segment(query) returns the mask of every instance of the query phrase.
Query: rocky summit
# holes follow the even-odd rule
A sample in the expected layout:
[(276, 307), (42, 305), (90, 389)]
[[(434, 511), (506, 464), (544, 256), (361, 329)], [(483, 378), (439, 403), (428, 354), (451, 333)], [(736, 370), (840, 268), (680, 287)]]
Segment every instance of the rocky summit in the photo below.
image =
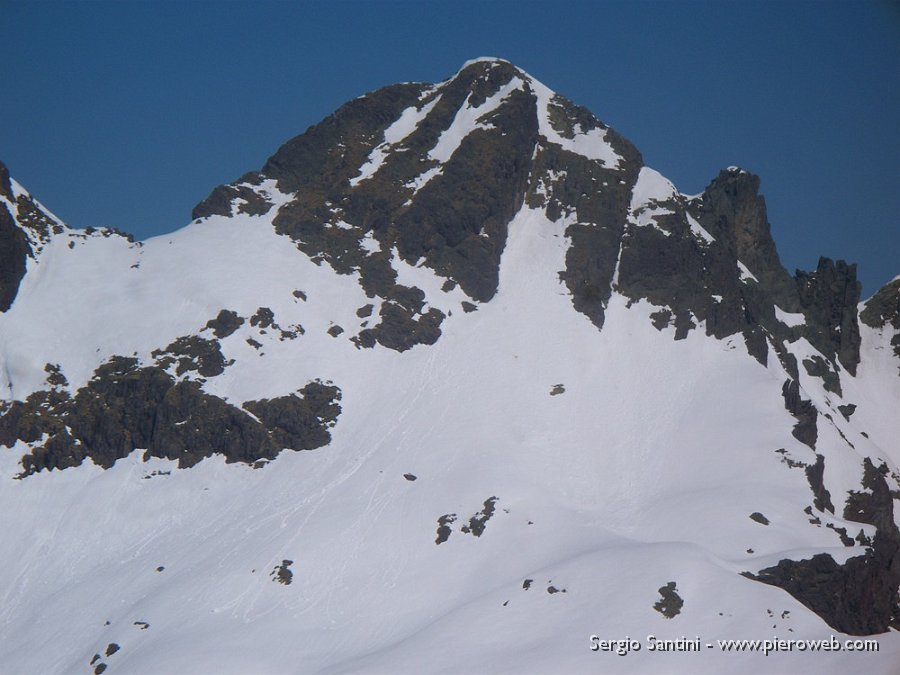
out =
[[(212, 191), (181, 230), (140, 242), (111, 229), (72, 230), (0, 167), (0, 501), (6, 545), (0, 552), (0, 669), (12, 672), (496, 672), (759, 672), (762, 653), (727, 651), (720, 639), (814, 640), (873, 635), (879, 651), (822, 653), (808, 646), (771, 653), (764, 664), (769, 671), (891, 672), (900, 658), (900, 532), (894, 507), (900, 492), (900, 276), (862, 303), (854, 264), (822, 258), (815, 270), (790, 273), (780, 263), (757, 176), (734, 166), (719, 171), (701, 195), (685, 196), (616, 131), (507, 61), (482, 57), (443, 82), (395, 84), (356, 98), (278, 149), (262, 167)], [(662, 664), (651, 644), (696, 638), (703, 648)], [(591, 648), (621, 638), (644, 644), (623, 659)]]

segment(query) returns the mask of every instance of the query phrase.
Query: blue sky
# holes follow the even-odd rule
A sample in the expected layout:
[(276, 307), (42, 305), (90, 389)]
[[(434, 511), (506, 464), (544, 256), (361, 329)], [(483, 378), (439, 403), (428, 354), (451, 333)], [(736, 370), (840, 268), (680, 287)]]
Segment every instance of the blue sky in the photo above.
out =
[(736, 164), (760, 175), (776, 242), (786, 268), (815, 268), (819, 254), (858, 263), (865, 295), (900, 273), (900, 4), (895, 0), (849, 1), (711, 1), (473, 2), (407, 1), (257, 2), (157, 1), (27, 2), (0, 0), (0, 158), (21, 183), (72, 226), (113, 225), (143, 238), (175, 229), (189, 222), (191, 208), (215, 186), (261, 166), (277, 147), (355, 96), (397, 81), (439, 81), (453, 74), (466, 59), (484, 55), (505, 57), (616, 128), (638, 146), (646, 161), (687, 193), (699, 193), (721, 168)]

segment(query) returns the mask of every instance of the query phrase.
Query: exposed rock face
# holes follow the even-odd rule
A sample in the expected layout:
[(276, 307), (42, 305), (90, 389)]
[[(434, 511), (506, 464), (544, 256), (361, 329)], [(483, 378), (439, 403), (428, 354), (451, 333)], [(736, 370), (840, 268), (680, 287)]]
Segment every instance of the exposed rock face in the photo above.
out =
[[(632, 188), (642, 163), (635, 147), (585, 110), (557, 96), (549, 107), (554, 130), (564, 138), (599, 129), (621, 160), (614, 167), (567, 150), (539, 134), (538, 96), (528, 76), (504, 61), (477, 61), (441, 85), (408, 84), (389, 86), (348, 103), (328, 118), (282, 146), (260, 171), (218, 189), (196, 209), (194, 215), (230, 214), (236, 205), (254, 203), (246, 190), (265, 179), (276, 179), (279, 191), (294, 195), (274, 216), (276, 231), (289, 237), (316, 262), (325, 262), (342, 274), (358, 273), (366, 293), (390, 301), (381, 308), (381, 324), (356, 337), (358, 346), (378, 344), (400, 350), (437, 340), (442, 316), (412, 310), (390, 264), (391, 251), (410, 264), (422, 263), (459, 286), (471, 298), (486, 303), (497, 291), (500, 258), (506, 242), (508, 224), (526, 199), (533, 208), (545, 207), (552, 220), (571, 213), (577, 220), (567, 232), (573, 241), (563, 278), (572, 292), (574, 305), (601, 326), (603, 307), (609, 299), (618, 246)], [(471, 115), (476, 123), (447, 158), (436, 149), (461, 115)], [(404, 115), (419, 121), (399, 142), (386, 131)], [(363, 176), (359, 168), (378, 156), (377, 169)], [(367, 237), (378, 249), (361, 245)]]
[[(400, 256), (411, 263), (423, 258), (437, 273), (456, 280), (471, 297), (487, 301), (496, 291), (499, 257), (505, 243), (506, 226), (522, 203), (538, 128), (533, 96), (521, 89), (512, 91), (503, 104), (487, 113), (482, 127), (468, 134), (437, 174), (417, 189), (416, 184), (424, 173), (439, 166), (428, 156), (461, 107), (476, 107), (522, 74), (509, 64), (476, 63), (466, 69), (439, 91), (428, 93), (424, 85), (398, 85), (381, 90), (345, 105), (333, 116), (282, 147), (263, 169), (263, 174), (277, 179), (280, 190), (298, 191), (295, 199), (280, 211), (275, 221), (277, 230), (292, 237), (305, 252), (325, 259), (340, 272), (361, 266), (366, 253), (358, 247), (359, 237), (370, 232), (386, 252), (395, 246)], [(379, 170), (367, 180), (351, 183), (375, 146), (384, 141), (384, 130), (408, 108), (422, 109), (433, 106), (420, 125), (402, 141), (403, 152), (390, 153)], [(334, 228), (336, 218), (353, 227)], [(335, 139), (340, 138), (341, 152), (335, 153)]]
[[(194, 336), (177, 341), (161, 352), (155, 365), (141, 365), (135, 358), (115, 357), (95, 370), (93, 379), (71, 396), (48, 365), (50, 389), (34, 392), (23, 402), (15, 401), (0, 409), (0, 444), (11, 448), (17, 440), (39, 445), (22, 458), (23, 476), (45, 469), (75, 467), (88, 457), (105, 469), (138, 448), (147, 455), (177, 460), (180, 467), (188, 467), (213, 454), (223, 454), (228, 461), (250, 462), (273, 458), (283, 449), (303, 450), (318, 448), (330, 442), (329, 428), (334, 425), (340, 412), (338, 387), (312, 381), (295, 394), (245, 403), (243, 410), (202, 390), (200, 381), (179, 380), (165, 369), (177, 364), (177, 374), (198, 370), (200, 375), (216, 376), (221, 366), (208, 342)], [(198, 340), (204, 348), (192, 351)], [(183, 343), (190, 348), (172, 347)]]
[(203, 218), (213, 215), (231, 216), (234, 203), (236, 203), (236, 213), (246, 213), (252, 215), (262, 215), (268, 212), (273, 205), (271, 201), (257, 191), (254, 190), (252, 186), (260, 184), (260, 175), (256, 172), (251, 172), (241, 177), (237, 185), (225, 185), (216, 187), (207, 198), (194, 207), (192, 214), (193, 219)]
[(852, 494), (844, 513), (845, 519), (875, 525), (876, 533), (872, 546), (864, 555), (852, 558), (840, 566), (827, 554), (819, 554), (803, 561), (783, 560), (776, 566), (762, 570), (751, 578), (783, 588), (839, 631), (854, 635), (868, 635), (886, 632), (891, 628), (900, 629), (900, 608), (897, 591), (900, 584), (900, 533), (893, 520), (893, 498), (884, 477), (888, 467), (876, 468), (867, 457), (864, 462), (863, 491)]
[(764, 197), (759, 194), (760, 178), (743, 170), (728, 169), (721, 171), (705, 190), (697, 205), (697, 220), (717, 241), (721, 240), (726, 249), (733, 253), (733, 259), (742, 261), (757, 279), (757, 283), (766, 294), (786, 311), (797, 311), (799, 306), (793, 290), (790, 276), (782, 266), (770, 230)]
[(827, 356), (835, 356), (849, 373), (855, 374), (859, 359), (860, 336), (857, 320), (857, 306), (860, 296), (860, 285), (856, 278), (856, 265), (849, 265), (843, 261), (834, 262), (826, 258), (820, 258), (816, 272), (807, 273), (798, 271), (796, 277), (801, 305), (808, 320), (808, 329), (804, 332), (808, 340)]
[(671, 619), (680, 614), (684, 602), (677, 592), (677, 583), (673, 581), (657, 589), (661, 597), (654, 605), (653, 608), (660, 613), (667, 619)]
[(203, 377), (214, 377), (223, 373), (226, 365), (218, 341), (205, 339), (198, 336), (187, 336), (176, 339), (163, 350), (154, 350), (151, 354), (163, 369), (167, 369), (172, 365), (177, 365), (175, 374), (179, 376), (190, 371), (195, 371)]
[(873, 328), (882, 328), (889, 324), (896, 330), (900, 330), (900, 277), (883, 286), (867, 303), (860, 315), (860, 320), (865, 324)]
[(813, 506), (821, 512), (828, 511), (833, 514), (834, 508), (831, 498), (830, 492), (824, 487), (824, 456), (816, 454), (816, 464), (805, 466), (805, 472), (814, 496)]
[[(673, 324), (676, 339), (681, 339), (700, 322), (705, 322), (707, 334), (721, 339), (738, 333), (742, 334), (748, 352), (763, 364), (768, 362), (769, 341), (767, 335), (779, 340), (789, 336), (788, 328), (776, 320), (774, 305), (779, 304), (785, 309), (795, 309), (800, 305), (791, 278), (781, 266), (769, 229), (764, 200), (758, 193), (759, 178), (734, 167), (721, 172), (700, 197), (690, 200), (675, 192), (634, 204), (622, 238), (617, 289), (633, 300), (646, 299), (665, 308), (654, 314), (654, 325), (660, 329)], [(641, 191), (643, 181), (653, 179), (642, 174), (635, 191)]]
[(364, 328), (354, 340), (358, 347), (372, 347), (376, 342), (388, 348), (403, 352), (418, 344), (434, 344), (441, 334), (440, 326), (445, 316), (441, 311), (431, 308), (423, 314), (424, 306), (424, 293), (418, 288), (411, 288), (395, 284), (387, 294), (388, 300), (383, 303), (379, 313), (380, 321), (374, 328)]
[(785, 380), (782, 389), (782, 393), (785, 403), (785, 408), (798, 420), (792, 432), (796, 439), (814, 449), (818, 434), (816, 424), (818, 413), (812, 401), (801, 399), (799, 382), (795, 380)]
[[(544, 206), (548, 217), (554, 220), (564, 216), (575, 216), (575, 222), (566, 229), (566, 236), (572, 240), (566, 256), (566, 268), (559, 274), (572, 295), (573, 306), (599, 327), (603, 326), (605, 308), (613, 291), (613, 278), (633, 188), (642, 165), (641, 156), (631, 144), (609, 128), (605, 136), (622, 160), (617, 168), (610, 168), (554, 145), (547, 145), (538, 152), (528, 202), (533, 207)], [(556, 98), (557, 105), (570, 116), (583, 115), (582, 110), (561, 97)], [(599, 125), (599, 121), (587, 122), (583, 124)]]
[(216, 338), (224, 338), (234, 333), (240, 326), (244, 324), (244, 318), (237, 315), (237, 313), (231, 310), (222, 309), (219, 313), (216, 318), (207, 322), (206, 327), (212, 329)]
[(26, 194), (14, 195), (11, 180), (6, 166), (0, 161), (0, 195), (7, 203), (0, 202), (0, 312), (5, 312), (10, 308), (18, 293), (20, 283), (27, 270), (27, 258), (34, 258), (42, 249), (53, 234), (62, 232), (63, 228), (48, 215), (33, 198)]
[[(890, 327), (894, 332), (890, 343), (896, 356), (900, 359), (900, 278), (897, 278), (880, 289), (867, 303), (864, 309), (860, 314), (860, 320), (865, 324), (873, 328), (882, 329)], [(900, 373), (900, 364), (898, 364), (898, 373)]]
[(24, 232), (17, 226), (5, 204), (0, 203), (0, 312), (4, 312), (9, 309), (18, 293), (19, 285), (26, 272), (26, 258), (32, 254), (28, 240)]

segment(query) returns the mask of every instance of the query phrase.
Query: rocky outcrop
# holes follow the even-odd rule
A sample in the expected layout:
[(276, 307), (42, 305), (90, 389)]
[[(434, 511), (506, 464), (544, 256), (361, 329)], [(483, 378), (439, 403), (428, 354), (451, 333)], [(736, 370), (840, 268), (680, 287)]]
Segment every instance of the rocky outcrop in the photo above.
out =
[(797, 420), (792, 433), (797, 440), (815, 450), (818, 433), (816, 424), (818, 413), (812, 401), (801, 399), (799, 381), (788, 379), (783, 384), (782, 391), (785, 407)]
[(194, 372), (205, 377), (215, 377), (225, 368), (217, 342), (191, 336), (177, 339), (164, 350), (155, 351), (156, 363), (143, 365), (136, 358), (114, 357), (96, 370), (90, 382), (71, 395), (58, 368), (47, 366), (49, 388), (32, 393), (25, 401), (14, 401), (0, 408), (0, 445), (11, 447), (19, 440), (33, 445), (31, 451), (22, 458), (23, 477), (42, 470), (78, 466), (87, 457), (106, 469), (138, 448), (148, 456), (177, 460), (180, 467), (188, 467), (213, 454), (223, 454), (227, 461), (251, 462), (274, 458), (282, 449), (309, 450), (330, 443), (329, 428), (335, 424), (340, 411), (340, 389), (330, 384), (311, 382), (295, 393), (271, 399), (245, 402), (242, 409), (202, 390), (202, 380), (178, 379), (181, 374)]
[[(543, 207), (548, 217), (553, 221), (565, 216), (574, 216), (575, 222), (568, 226), (565, 233), (571, 242), (566, 254), (566, 265), (559, 275), (571, 294), (574, 308), (584, 314), (599, 328), (603, 325), (605, 309), (613, 289), (613, 279), (633, 188), (642, 165), (641, 155), (632, 144), (599, 122), (585, 111), (562, 97), (555, 97), (555, 109), (566, 119), (578, 119), (581, 129), (603, 126), (607, 140), (621, 159), (617, 168), (611, 168), (552, 144), (543, 145), (536, 155), (527, 202), (533, 208)], [(567, 129), (557, 129), (565, 137)]]
[[(424, 264), (461, 287), (473, 300), (488, 301), (497, 290), (500, 258), (506, 242), (507, 226), (523, 202), (531, 172), (538, 125), (534, 96), (520, 70), (502, 60), (473, 62), (442, 85), (404, 84), (389, 86), (349, 102), (320, 123), (283, 145), (260, 170), (215, 191), (194, 209), (194, 217), (270, 208), (257, 188), (264, 179), (275, 179), (279, 190), (292, 196), (273, 217), (276, 231), (291, 238), (315, 263), (325, 263), (341, 274), (357, 273), (368, 296), (383, 298), (380, 325), (365, 329), (356, 339), (359, 346), (379, 344), (399, 351), (436, 340), (443, 315), (434, 309), (422, 314), (407, 301), (390, 263), (392, 250), (410, 264)], [(509, 90), (498, 105), (488, 108), (451, 154), (439, 163), (430, 154), (462, 110), (476, 110), (508, 84)], [(359, 173), (377, 147), (384, 145), (386, 128), (410, 112), (422, 113), (418, 124), (401, 141), (383, 151), (378, 169), (363, 179)], [(361, 244), (364, 237), (378, 248)]]
[(252, 186), (260, 184), (260, 175), (256, 172), (251, 172), (241, 177), (237, 184), (219, 186), (214, 189), (210, 195), (192, 209), (192, 219), (199, 219), (214, 215), (229, 216), (233, 215), (233, 209), (238, 213), (245, 213), (251, 215), (262, 215), (268, 212), (274, 204), (258, 191), (254, 190)]
[(371, 348), (377, 343), (385, 347), (401, 352), (405, 351), (418, 344), (434, 344), (441, 335), (440, 326), (446, 316), (434, 307), (424, 312), (424, 293), (416, 287), (411, 288), (400, 285), (394, 285), (386, 301), (382, 305), (379, 315), (380, 322), (372, 328), (365, 328), (353, 340), (358, 347)]
[[(392, 251), (411, 264), (424, 264), (461, 287), (472, 299), (485, 303), (497, 292), (500, 257), (506, 242), (508, 224), (526, 199), (531, 207), (545, 207), (553, 220), (572, 210), (578, 218), (567, 233), (573, 240), (563, 277), (577, 307), (601, 326), (603, 307), (608, 302), (624, 216), (642, 159), (632, 145), (585, 110), (558, 96), (553, 100), (551, 122), (558, 133), (568, 139), (578, 132), (600, 129), (622, 162), (612, 168), (547, 142), (539, 136), (537, 98), (527, 76), (509, 63), (497, 60), (471, 62), (450, 80), (439, 85), (406, 84), (390, 86), (356, 99), (280, 148), (258, 173), (218, 189), (195, 210), (195, 216), (213, 213), (230, 214), (238, 203), (248, 204), (249, 194), (237, 194), (267, 178), (276, 179), (279, 190), (293, 195), (274, 217), (276, 231), (289, 237), (315, 262), (328, 264), (341, 274), (357, 272), (367, 293), (391, 300), (394, 281), (387, 252)], [(430, 155), (462, 110), (478, 120), (449, 157), (439, 162)], [(385, 148), (385, 130), (404, 114), (421, 115), (416, 126), (401, 140)], [(378, 146), (383, 149), (378, 169), (363, 179), (358, 173)], [(476, 110), (492, 97), (497, 99), (479, 118)], [(361, 246), (362, 238), (374, 239), (380, 250)], [(422, 326), (403, 321), (412, 333), (421, 332)], [(366, 345), (376, 339), (368, 332), (360, 338)], [(438, 317), (431, 317), (427, 324), (437, 326)], [(394, 345), (404, 344), (408, 340), (389, 340)], [(397, 327), (399, 317), (387, 317)]]
[(796, 280), (801, 306), (807, 319), (803, 334), (821, 352), (832, 359), (836, 358), (850, 374), (855, 375), (859, 361), (860, 335), (857, 320), (857, 307), (860, 297), (860, 284), (856, 278), (856, 264), (848, 264), (841, 260), (835, 262), (827, 258), (821, 257), (815, 272), (797, 272)]
[(768, 220), (764, 197), (759, 193), (760, 181), (758, 176), (737, 168), (731, 168), (722, 171), (707, 187), (697, 203), (691, 205), (698, 221), (728, 252), (732, 262), (741, 261), (756, 278), (756, 283), (770, 301), (777, 304), (787, 311), (799, 311), (799, 306), (790, 276), (781, 264)]
[(865, 307), (858, 317), (866, 325), (873, 328), (882, 328), (888, 325), (900, 331), (900, 276), (881, 288), (866, 302)]
[(887, 472), (887, 466), (876, 467), (866, 457), (861, 491), (852, 493), (844, 512), (844, 519), (875, 525), (876, 533), (871, 546), (863, 555), (848, 559), (844, 564), (837, 564), (829, 554), (819, 554), (805, 561), (783, 560), (775, 566), (747, 576), (784, 589), (821, 617), (834, 629), (853, 635), (870, 635), (900, 629), (900, 606), (897, 601), (900, 584), (900, 532), (894, 522), (892, 497), (884, 476)]
[(797, 310), (799, 302), (793, 281), (781, 265), (771, 236), (763, 198), (758, 194), (759, 178), (742, 170), (731, 168), (721, 172), (699, 197), (690, 200), (674, 192), (667, 197), (636, 205), (622, 236), (617, 289), (632, 300), (644, 299), (664, 308), (653, 315), (654, 325), (661, 330), (671, 324), (675, 329), (674, 339), (681, 339), (701, 322), (705, 322), (705, 333), (720, 339), (741, 333), (748, 352), (764, 365), (768, 363), (769, 346), (792, 336), (789, 328), (776, 319), (775, 304), (786, 310)]
[(5, 312), (10, 308), (18, 293), (19, 285), (26, 272), (26, 260), (32, 253), (27, 236), (17, 225), (5, 204), (0, 203), (0, 312)]
[(207, 322), (206, 328), (211, 329), (216, 338), (221, 339), (233, 334), (245, 321), (243, 317), (238, 316), (237, 313), (231, 310), (222, 309), (216, 317)]
[[(890, 341), (895, 356), (900, 360), (900, 277), (882, 287), (874, 296), (867, 301), (864, 309), (860, 314), (860, 321), (872, 328), (881, 329), (889, 328), (894, 331)], [(898, 373), (900, 373), (900, 364), (898, 364)]]

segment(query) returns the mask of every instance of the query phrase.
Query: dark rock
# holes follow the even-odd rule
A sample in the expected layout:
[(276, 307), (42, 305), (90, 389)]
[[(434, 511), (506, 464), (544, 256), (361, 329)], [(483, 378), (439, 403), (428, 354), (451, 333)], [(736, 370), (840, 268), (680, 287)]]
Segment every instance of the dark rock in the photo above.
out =
[(104, 654), (108, 657), (114, 654), (120, 650), (120, 646), (115, 643), (109, 643)]
[(845, 527), (837, 527), (832, 523), (827, 523), (825, 527), (835, 531), (839, 536), (843, 545), (847, 547), (851, 547), (855, 545), (854, 539), (849, 536)]
[(404, 259), (414, 261), (421, 257), (440, 275), (454, 279), (469, 296), (481, 302), (490, 301), (497, 289), (500, 257), (506, 242), (507, 226), (523, 202), (531, 167), (531, 158), (537, 138), (537, 119), (532, 94), (517, 89), (490, 116), (492, 128), (476, 130), (466, 137), (441, 172), (417, 193), (409, 209), (399, 214), (396, 220), (396, 243)]
[(841, 396), (842, 392), (839, 375), (822, 357), (815, 355), (813, 357), (804, 359), (802, 363), (808, 374), (814, 377), (820, 377), (823, 381), (823, 385), (826, 390)]
[(817, 429), (816, 422), (818, 413), (812, 402), (801, 398), (800, 394), (799, 381), (789, 379), (783, 384), (782, 393), (785, 403), (785, 408), (798, 420), (792, 432), (796, 439), (814, 449), (817, 438)]
[(193, 335), (178, 338), (167, 346), (164, 350), (154, 350), (151, 354), (162, 368), (166, 369), (176, 364), (176, 375), (181, 375), (187, 372), (194, 371), (204, 377), (214, 377), (221, 374), (227, 365), (217, 340), (209, 340)]
[(264, 329), (274, 325), (274, 314), (270, 308), (266, 307), (259, 307), (250, 319), (250, 325), (262, 329)]
[(243, 407), (257, 417), (268, 431), (272, 447), (276, 449), (311, 450), (328, 444), (331, 439), (328, 429), (334, 425), (341, 410), (338, 402), (342, 395), (337, 387), (312, 381), (299, 391), (300, 396), (293, 394), (272, 399), (245, 402)]
[(748, 354), (753, 357), (763, 366), (767, 366), (768, 358), (768, 351), (769, 343), (764, 332), (757, 326), (749, 326), (744, 329), (743, 335)]
[(437, 536), (435, 542), (438, 545), (448, 540), (452, 530), (450, 526), (452, 523), (456, 521), (456, 514), (446, 514), (438, 518)]
[[(674, 324), (676, 339), (684, 339), (698, 321), (705, 321), (707, 334), (721, 339), (742, 332), (747, 352), (763, 365), (767, 365), (770, 343), (783, 361), (790, 358), (780, 342), (798, 337), (797, 331), (777, 321), (775, 304), (788, 311), (799, 311), (800, 303), (796, 285), (781, 265), (771, 236), (763, 198), (758, 194), (759, 178), (738, 170), (725, 170), (713, 181), (699, 198), (688, 201), (679, 196), (655, 204), (670, 213), (654, 216), (656, 227), (629, 226), (620, 238), (618, 290), (631, 300), (646, 299), (663, 309), (654, 312), (650, 319), (658, 330)], [(713, 238), (712, 242), (695, 234), (689, 218), (694, 218)], [(758, 281), (745, 281), (739, 264), (746, 264)], [(605, 274), (611, 274), (614, 259), (606, 262)], [(594, 305), (606, 302), (597, 294)], [(616, 241), (606, 245), (615, 248)]]
[(846, 404), (837, 406), (839, 411), (845, 419), (845, 420), (849, 421), (850, 418), (855, 411), (857, 407), (855, 404)]
[(304, 302), (308, 299), (304, 291), (300, 290), (293, 290), (292, 295), (296, 298), (303, 300)]
[(382, 303), (380, 314), (380, 322), (375, 327), (363, 329), (354, 341), (360, 347), (372, 347), (376, 342), (387, 348), (402, 352), (407, 350), (418, 344), (434, 344), (441, 335), (440, 326), (445, 316), (439, 309), (431, 308), (425, 314), (420, 313), (424, 306), (424, 294), (419, 288), (411, 288), (395, 284), (387, 295), (389, 299)]
[(522, 587), (524, 590), (528, 590), (531, 586), (534, 580), (530, 579), (525, 579), (523, 582)]
[(107, 668), (107, 664), (100, 662), (94, 669), (94, 675), (100, 675), (105, 672)]
[(466, 313), (471, 313), (478, 310), (476, 305), (470, 302), (466, 301), (462, 301), (461, 306), (465, 314)]
[(725, 169), (707, 187), (701, 197), (697, 218), (700, 224), (719, 242), (733, 253), (733, 260), (743, 262), (757, 279), (761, 290), (784, 310), (792, 312), (800, 310), (790, 276), (781, 264), (767, 218), (767, 211), (764, 197), (759, 194), (760, 177), (741, 170)]
[(213, 330), (215, 337), (221, 339), (230, 336), (244, 323), (244, 319), (235, 312), (230, 310), (222, 309), (219, 313), (216, 318), (207, 322), (206, 327)]
[(9, 171), (3, 162), (0, 160), (0, 196), (4, 197), (11, 202), (15, 201), (13, 195)]
[(499, 498), (490, 496), (483, 504), (482, 510), (471, 517), (467, 525), (464, 525), (460, 528), (463, 533), (469, 533), (476, 537), (480, 537), (483, 533), (487, 523), (491, 518), (495, 511), (495, 504)]
[[(20, 194), (16, 200), (16, 218), (20, 227), (29, 229), (43, 245), (49, 240), (51, 233), (62, 233), (62, 228), (50, 218), (28, 194)], [(86, 228), (85, 232), (91, 235), (91, 228)]]
[(273, 580), (283, 585), (289, 585), (292, 583), (293, 573), (289, 568), (293, 564), (293, 560), (282, 560), (282, 563), (274, 568), (270, 574), (273, 578)]
[(329, 335), (336, 338), (344, 332), (344, 330), (341, 326), (337, 325), (332, 325), (327, 331)]
[(802, 329), (803, 335), (821, 352), (829, 357), (835, 357), (851, 375), (855, 375), (859, 358), (860, 336), (857, 318), (857, 306), (860, 295), (860, 285), (856, 278), (856, 265), (850, 265), (840, 260), (836, 262), (822, 256), (815, 272), (796, 271), (796, 281), (801, 305), (807, 320)]
[(895, 329), (900, 330), (900, 277), (885, 285), (874, 294), (865, 304), (864, 308), (859, 317), (864, 324), (873, 328), (882, 328), (889, 324)]
[(359, 318), (366, 318), (372, 315), (374, 307), (372, 304), (367, 304), (357, 309), (356, 314)]
[(54, 364), (46, 363), (44, 369), (47, 374), (46, 382), (50, 387), (56, 389), (68, 387), (68, 382), (61, 370), (60, 364)]
[(305, 330), (301, 324), (291, 325), (289, 329), (279, 329), (279, 339), (282, 341), (295, 339), (301, 335), (305, 335)]
[(288, 141), (268, 160), (262, 170), (262, 175), (277, 179), (279, 191), (290, 193), (301, 191), (311, 194), (298, 196), (311, 203), (314, 196), (337, 197), (339, 189), (346, 188), (349, 180), (364, 163), (371, 150), (383, 140), (383, 132), (407, 108), (417, 103), (420, 95), (427, 85), (421, 84), (400, 84), (387, 87), (348, 102), (318, 124), (310, 128), (303, 134)]
[(670, 619), (680, 614), (682, 608), (684, 603), (683, 599), (678, 595), (676, 582), (672, 581), (657, 590), (662, 598), (655, 603), (653, 608), (660, 613), (666, 618)]
[(844, 512), (844, 519), (867, 523), (876, 526), (876, 533), (870, 549), (863, 555), (851, 558), (839, 566), (829, 554), (818, 554), (807, 560), (796, 561), (785, 559), (773, 567), (762, 570), (756, 575), (744, 573), (749, 577), (784, 589), (826, 621), (832, 628), (851, 635), (870, 635), (900, 629), (900, 606), (897, 601), (900, 584), (900, 532), (894, 522), (892, 496), (883, 474), (887, 472), (887, 466), (876, 468), (867, 457), (864, 461), (863, 491), (852, 493)]
[[(567, 227), (565, 235), (572, 241), (566, 255), (566, 269), (559, 274), (571, 294), (574, 308), (584, 314), (599, 328), (603, 325), (606, 305), (612, 293), (612, 280), (620, 249), (624, 244), (622, 239), (633, 188), (642, 164), (640, 153), (629, 143), (608, 129), (607, 139), (614, 143), (615, 150), (624, 158), (622, 169), (617, 171), (601, 166), (596, 162), (553, 146), (539, 151), (535, 160), (532, 183), (529, 189), (528, 202), (534, 209), (543, 205), (550, 220), (556, 220), (566, 213), (574, 212), (578, 221)], [(547, 189), (545, 178), (550, 175), (563, 176), (552, 183), (546, 197), (540, 196)]]
[(413, 481), (417, 480), (417, 476), (413, 474), (409, 473), (406, 473), (402, 476), (408, 481)]
[(250, 215), (264, 215), (272, 208), (273, 203), (264, 196), (245, 183), (250, 182), (259, 183), (260, 178), (258, 173), (246, 174), (234, 184), (216, 187), (207, 198), (194, 207), (191, 216), (192, 220), (200, 219), (214, 215), (231, 216), (237, 201), (237, 213), (246, 213)]
[(657, 330), (661, 331), (670, 325), (673, 316), (669, 310), (660, 310), (651, 314), (650, 316), (652, 324)]
[(820, 512), (827, 511), (834, 513), (834, 507), (832, 502), (830, 492), (824, 487), (824, 456), (817, 454), (815, 464), (807, 466), (805, 470), (806, 475), (814, 495), (814, 505)]
[(553, 396), (561, 394), (565, 392), (565, 388), (563, 384), (555, 384), (550, 391), (550, 395)]
[(773, 348), (782, 366), (788, 374), (794, 380), (799, 380), (799, 369), (797, 360), (795, 356), (787, 350), (786, 346), (779, 340), (772, 341)]
[[(860, 321), (873, 328), (884, 328), (889, 326), (898, 332), (891, 338), (891, 344), (895, 355), (900, 360), (900, 277), (882, 287), (874, 296), (867, 301), (864, 309), (860, 316)], [(897, 371), (900, 373), (900, 366)]]
[(196, 381), (178, 381), (159, 366), (140, 366), (135, 358), (115, 357), (95, 371), (93, 379), (72, 397), (63, 390), (39, 391), (0, 410), (0, 444), (10, 447), (18, 440), (35, 444), (46, 434), (47, 440), (22, 458), (23, 477), (44, 469), (61, 469), (78, 465), (87, 457), (106, 469), (138, 448), (146, 450), (146, 455), (177, 460), (180, 467), (192, 466), (205, 457), (220, 453), (229, 461), (251, 462), (273, 458), (283, 449), (303, 450), (320, 447), (330, 442), (329, 430), (340, 412), (340, 390), (314, 381), (295, 394), (269, 400), (249, 401), (243, 405), (254, 417), (219, 398), (203, 392)]
[(763, 525), (769, 525), (770, 521), (762, 514), (758, 512), (755, 512), (749, 515), (750, 519)]
[(33, 255), (31, 247), (25, 234), (16, 224), (6, 205), (0, 203), (0, 312), (6, 312), (12, 304), (18, 292), (19, 285), (26, 272), (26, 258)]
[(365, 348), (373, 348), (377, 343), (371, 329), (365, 329), (356, 336), (352, 337), (351, 341), (355, 344), (358, 349)]

